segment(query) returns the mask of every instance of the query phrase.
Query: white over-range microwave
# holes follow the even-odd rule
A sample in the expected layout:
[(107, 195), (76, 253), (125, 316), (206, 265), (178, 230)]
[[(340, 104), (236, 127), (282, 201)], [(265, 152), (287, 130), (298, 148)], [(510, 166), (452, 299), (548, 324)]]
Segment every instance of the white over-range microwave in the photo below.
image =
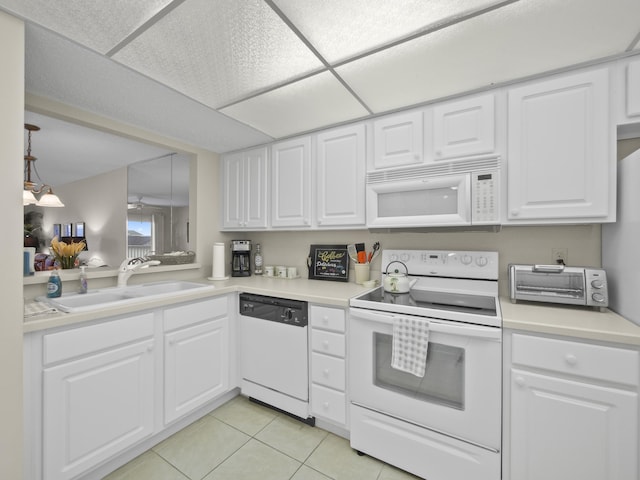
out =
[(487, 159), (447, 162), (400, 169), (401, 168), (369, 172), (367, 176), (366, 194), (367, 210), (367, 227), (372, 228), (409, 228), (484, 225), (500, 225), (500, 157), (492, 157)]

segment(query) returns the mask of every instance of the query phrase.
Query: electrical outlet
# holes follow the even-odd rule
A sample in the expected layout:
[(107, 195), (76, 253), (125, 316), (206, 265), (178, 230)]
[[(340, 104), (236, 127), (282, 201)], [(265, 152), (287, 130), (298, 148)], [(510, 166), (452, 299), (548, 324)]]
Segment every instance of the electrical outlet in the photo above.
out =
[(568, 264), (568, 248), (552, 248), (552, 263), (555, 264)]

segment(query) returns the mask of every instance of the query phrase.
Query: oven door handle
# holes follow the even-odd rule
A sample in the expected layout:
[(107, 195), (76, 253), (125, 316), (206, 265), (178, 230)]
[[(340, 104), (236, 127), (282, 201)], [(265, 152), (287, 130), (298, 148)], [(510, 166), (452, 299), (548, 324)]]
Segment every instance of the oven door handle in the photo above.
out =
[(500, 341), (502, 336), (501, 329), (496, 327), (486, 327), (470, 325), (459, 326), (452, 324), (444, 324), (433, 320), (430, 321), (429, 330), (431, 332), (448, 334), (465, 336), (467, 337), (480, 338)]
[[(443, 323), (435, 319), (425, 317), (425, 320), (429, 321), (429, 328), (430, 332), (447, 334), (501, 341), (502, 335), (501, 328), (495, 327), (478, 326), (474, 325), (457, 323)], [(356, 309), (352, 308), (350, 314), (355, 318), (367, 321), (372, 321), (392, 325), (394, 324), (394, 318), (399, 315), (387, 314), (382, 314), (361, 309)]]

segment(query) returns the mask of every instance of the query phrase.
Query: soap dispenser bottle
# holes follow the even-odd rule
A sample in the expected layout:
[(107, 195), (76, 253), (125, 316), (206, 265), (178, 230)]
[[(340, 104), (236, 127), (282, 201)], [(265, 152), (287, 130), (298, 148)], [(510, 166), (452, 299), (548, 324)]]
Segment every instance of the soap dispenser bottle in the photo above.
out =
[(79, 278), (80, 284), (79, 294), (83, 294), (87, 293), (88, 287), (87, 278), (85, 268), (86, 270), (86, 266), (80, 266), (80, 274)]
[(62, 292), (62, 285), (60, 277), (56, 268), (51, 273), (48, 280), (47, 285), (47, 298), (56, 298), (61, 296)]

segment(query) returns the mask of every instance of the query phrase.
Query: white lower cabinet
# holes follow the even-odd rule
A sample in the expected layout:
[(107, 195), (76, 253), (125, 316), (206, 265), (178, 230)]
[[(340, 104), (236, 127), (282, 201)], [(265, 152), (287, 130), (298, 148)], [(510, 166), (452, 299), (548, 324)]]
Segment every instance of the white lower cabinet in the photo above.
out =
[[(72, 478), (150, 435), (154, 432), (154, 366), (153, 313), (117, 319), (108, 324), (100, 324), (43, 336), (45, 367), (43, 371), (43, 423), (42, 428), (43, 456), (42, 479), (47, 480)], [(128, 325), (133, 327), (126, 333)]]
[(230, 372), (228, 305), (227, 295), (142, 313), (103, 319), (96, 323), (54, 331), (36, 332), (25, 337), (25, 399), (26, 439), (25, 480), (65, 480), (78, 478), (143, 441), (161, 433), (169, 423), (187, 415), (228, 391)]
[(226, 297), (216, 299), (186, 306), (169, 309), (164, 313), (165, 332), (188, 319), (191, 325), (174, 330), (164, 334), (165, 354), (164, 381), (164, 421), (168, 424), (227, 391), (229, 387), (229, 325), (226, 306)]
[(531, 335), (513, 334), (510, 338), (511, 351), (505, 355), (505, 360), (510, 361), (504, 383), (511, 400), (504, 419), (508, 429), (505, 433), (505, 470), (503, 478), (513, 480), (563, 480), (574, 478), (583, 480), (638, 479), (638, 406), (639, 356), (637, 350), (570, 340)]
[(310, 309), (311, 339), (311, 409), (313, 415), (329, 421), (343, 428), (347, 426), (346, 363), (345, 313), (344, 309), (312, 305)]

